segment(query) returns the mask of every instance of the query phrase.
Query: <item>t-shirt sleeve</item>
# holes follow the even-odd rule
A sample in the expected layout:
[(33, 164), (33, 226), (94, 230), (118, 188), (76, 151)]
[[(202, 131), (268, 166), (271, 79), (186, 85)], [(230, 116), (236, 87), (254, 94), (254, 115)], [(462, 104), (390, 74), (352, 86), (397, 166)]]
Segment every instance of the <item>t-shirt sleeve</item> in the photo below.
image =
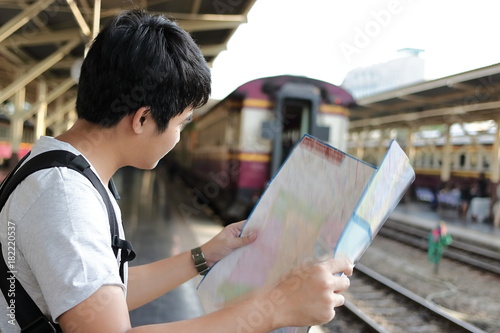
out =
[(119, 275), (118, 264), (111, 247), (111, 240), (109, 223), (106, 208), (99, 194), (85, 178), (78, 179), (61, 177), (61, 181), (55, 181), (48, 189), (44, 189), (23, 218), (19, 227), (18, 247), (36, 278), (54, 321), (62, 314), (86, 299), (104, 285), (117, 285), (125, 288)]

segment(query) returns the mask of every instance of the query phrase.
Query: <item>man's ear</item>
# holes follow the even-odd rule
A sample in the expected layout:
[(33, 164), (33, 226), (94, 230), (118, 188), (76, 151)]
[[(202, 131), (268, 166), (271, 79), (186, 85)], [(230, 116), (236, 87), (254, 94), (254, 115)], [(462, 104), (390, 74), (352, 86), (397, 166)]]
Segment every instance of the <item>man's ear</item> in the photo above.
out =
[(132, 121), (132, 128), (135, 133), (138, 134), (142, 133), (144, 124), (147, 118), (146, 117), (150, 110), (148, 107), (142, 107), (137, 110), (133, 116)]

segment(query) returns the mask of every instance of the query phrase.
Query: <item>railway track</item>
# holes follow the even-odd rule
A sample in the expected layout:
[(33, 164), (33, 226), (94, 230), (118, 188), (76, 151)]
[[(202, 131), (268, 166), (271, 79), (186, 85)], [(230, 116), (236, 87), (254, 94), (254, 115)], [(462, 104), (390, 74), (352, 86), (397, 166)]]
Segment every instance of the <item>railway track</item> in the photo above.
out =
[(351, 278), (351, 286), (345, 294), (346, 300), (344, 307), (362, 321), (365, 326), (361, 331), (366, 332), (407, 332), (411, 333), (422, 332), (430, 333), (449, 332), (485, 332), (478, 328), (452, 316), (439, 307), (404, 288), (361, 264), (357, 264), (355, 273)]
[[(500, 275), (500, 253), (484, 248), (454, 239), (451, 245), (446, 248), (443, 255), (445, 257), (493, 274)], [(428, 235), (429, 231), (423, 230), (418, 228), (388, 220), (384, 225), (384, 227), (379, 231), (379, 235), (407, 244), (425, 251), (427, 251), (428, 245)]]

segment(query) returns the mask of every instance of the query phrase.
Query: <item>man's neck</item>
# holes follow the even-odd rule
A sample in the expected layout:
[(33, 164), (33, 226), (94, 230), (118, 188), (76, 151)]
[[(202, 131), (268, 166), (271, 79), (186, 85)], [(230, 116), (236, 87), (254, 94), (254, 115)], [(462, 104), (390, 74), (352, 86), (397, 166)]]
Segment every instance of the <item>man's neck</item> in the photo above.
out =
[(113, 146), (117, 139), (114, 135), (114, 130), (100, 127), (87, 121), (79, 119), (68, 131), (55, 138), (56, 139), (70, 144), (83, 154), (89, 161), (93, 165), (102, 181), (107, 184), (114, 173), (121, 167), (117, 152)]

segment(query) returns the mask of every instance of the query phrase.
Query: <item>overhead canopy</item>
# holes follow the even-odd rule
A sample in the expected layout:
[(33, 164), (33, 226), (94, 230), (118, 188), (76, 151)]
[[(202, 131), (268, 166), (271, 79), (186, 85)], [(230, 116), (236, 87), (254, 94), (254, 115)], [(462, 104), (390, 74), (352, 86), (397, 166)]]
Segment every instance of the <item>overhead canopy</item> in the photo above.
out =
[(160, 12), (177, 21), (179, 25), (189, 32), (200, 47), (208, 63), (212, 62), (219, 53), (226, 48), (226, 44), (238, 26), (246, 21), (246, 15), (256, 0), (239, 0), (235, 1), (219, 0), (204, 1), (200, 0), (140, 0), (134, 1), (112, 0), (40, 0), (36, 1), (20, 0), (0, 0), (0, 104), (11, 98), (19, 90), (26, 86), (26, 100), (32, 103), (37, 100), (37, 86), (30, 83), (39, 78), (43, 78), (47, 83), (52, 100), (64, 94), (74, 95), (70, 88), (75, 84), (70, 78), (70, 71), (75, 61), (83, 57), (85, 48), (102, 26), (122, 10), (139, 8), (154, 12)]
[(486, 67), (458, 74), (397, 89), (357, 100), (357, 105), (350, 108), (351, 115), (350, 130), (353, 131), (374, 128), (412, 127), (429, 124), (453, 123), (468, 122), (483, 120), (500, 119), (500, 64)]

